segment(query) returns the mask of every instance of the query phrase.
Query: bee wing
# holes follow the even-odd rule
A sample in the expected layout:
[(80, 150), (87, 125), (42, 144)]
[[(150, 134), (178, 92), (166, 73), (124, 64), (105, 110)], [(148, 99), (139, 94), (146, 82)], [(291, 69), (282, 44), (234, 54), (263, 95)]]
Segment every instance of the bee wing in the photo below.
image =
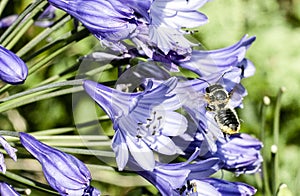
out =
[(242, 102), (243, 100), (243, 96), (244, 98), (247, 94), (247, 93), (246, 89), (242, 86), (244, 85), (238, 84), (237, 84), (230, 94), (230, 100), (228, 105), (233, 108), (240, 107), (242, 108), (243, 106)]

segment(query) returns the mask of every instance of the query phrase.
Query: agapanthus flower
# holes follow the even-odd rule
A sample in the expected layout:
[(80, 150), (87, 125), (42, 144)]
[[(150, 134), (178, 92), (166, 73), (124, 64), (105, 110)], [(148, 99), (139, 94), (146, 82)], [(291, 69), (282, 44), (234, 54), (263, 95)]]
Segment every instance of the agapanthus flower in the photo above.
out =
[(16, 191), (14, 190), (12, 186), (4, 182), (0, 182), (0, 195), (11, 196), (20, 196), (20, 194)]
[(125, 46), (119, 42), (128, 38), (132, 39), (138, 46), (143, 48), (149, 56), (150, 48), (156, 47), (161, 51), (166, 54), (171, 50), (175, 50), (182, 54), (191, 52), (191, 44), (188, 40), (184, 38), (184, 32), (179, 29), (186, 27), (190, 28), (200, 26), (207, 22), (207, 17), (197, 10), (208, 1), (206, 0), (187, 1), (185, 0), (172, 0), (168, 1), (162, 0), (148, 0), (144, 1), (132, 0), (128, 1), (122, 0), (113, 0), (103, 1), (97, 0), (93, 1), (89, 0), (47, 0), (56, 7), (65, 11), (77, 19), (94, 35), (106, 45), (111, 46), (122, 51), (126, 50)]
[(192, 51), (191, 47), (197, 45), (186, 39), (184, 35), (189, 33), (189, 31), (183, 31), (182, 28), (191, 28), (198, 27), (208, 22), (207, 16), (197, 10), (209, 1), (205, 0), (188, 1), (182, 0), (154, 0), (151, 5), (147, 13), (147, 17), (144, 18), (146, 22), (139, 24), (137, 28), (135, 33), (136, 35), (131, 38), (134, 43), (140, 48), (144, 50), (146, 55), (154, 59), (158, 57), (160, 53), (162, 56), (167, 55), (171, 52), (171, 53), (175, 53), (179, 56), (184, 56), (184, 58), (188, 57)]
[(244, 69), (243, 74), (242, 72), (243, 77), (248, 77), (253, 75), (255, 71), (255, 68), (251, 61), (245, 58), (245, 55), (247, 50), (255, 40), (254, 36), (247, 38), (247, 35), (244, 35), (240, 41), (233, 45), (225, 48), (214, 50), (193, 50), (191, 57), (188, 61), (178, 61), (179, 65), (198, 74), (199, 76), (203, 76), (215, 73), (221, 73), (231, 67), (238, 67)]
[[(9, 145), (9, 144), (0, 134), (0, 143), (4, 149), (13, 160), (16, 161), (17, 159), (16, 153), (15, 153), (17, 150)], [(4, 157), (2, 153), (0, 153), (0, 171), (3, 173), (7, 172), (6, 171), (6, 166), (4, 162)]]
[(193, 153), (196, 148), (201, 148), (201, 153), (198, 158), (200, 160), (215, 157), (219, 158), (223, 164), (222, 169), (224, 169), (233, 172), (237, 175), (244, 174), (252, 174), (260, 171), (262, 162), (263, 160), (260, 151), (262, 147), (262, 143), (258, 140), (245, 133), (238, 134), (234, 134), (229, 136), (225, 139), (220, 139), (215, 141), (217, 150), (214, 152), (210, 151), (204, 140), (199, 133), (196, 133), (193, 139), (190, 143), (188, 147), (185, 148), (186, 157)]
[(179, 0), (154, 0), (149, 11), (149, 15), (151, 20), (148, 25), (149, 27), (149, 34), (150, 40), (156, 44), (158, 48), (166, 54), (171, 50), (177, 51), (181, 54), (187, 53), (191, 51), (190, 47), (191, 43), (185, 39), (184, 40), (183, 33), (179, 30), (183, 27), (190, 28), (198, 27), (206, 23), (207, 23), (208, 19), (205, 15), (198, 11), (208, 0), (197, 0), (193, 1)]
[(153, 88), (152, 89), (153, 82), (150, 80), (148, 81), (144, 91), (133, 93), (126, 93), (105, 86), (89, 80), (84, 81), (83, 85), (85, 90), (111, 118), (115, 132), (112, 142), (112, 147), (116, 155), (116, 160), (120, 171), (123, 170), (127, 163), (130, 155), (144, 170), (153, 170), (155, 163), (153, 150), (163, 155), (175, 155), (182, 152), (173, 142), (170, 137), (180, 135), (186, 130), (187, 124), (186, 118), (182, 115), (173, 111), (181, 107), (180, 102), (172, 92), (177, 83), (177, 79), (173, 77)]
[(24, 82), (27, 76), (28, 72), (28, 70), (26, 64), (15, 54), (9, 50), (1, 46), (0, 47), (0, 79), (7, 83), (12, 84), (20, 84)]
[[(194, 153), (190, 157), (187, 161), (178, 163), (170, 163), (168, 164), (156, 163), (155, 167), (153, 171), (138, 171), (137, 173), (142, 176), (150, 182), (159, 190), (160, 194), (168, 196), (169, 195), (177, 196), (182, 195), (230, 195), (231, 192), (234, 195), (253, 195), (256, 190), (252, 187), (246, 184), (241, 183), (237, 182), (230, 182), (223, 180), (212, 178), (208, 178), (213, 174), (221, 168), (223, 164), (218, 158), (209, 158), (205, 160), (195, 161), (198, 156), (200, 152), (200, 148), (196, 148)], [(221, 184), (217, 184), (218, 181)]]
[(100, 195), (100, 191), (91, 186), (90, 187), (91, 176), (90, 172), (86, 166), (79, 160), (73, 156), (69, 154), (63, 152), (49, 146), (37, 140), (32, 136), (26, 133), (20, 132), (20, 140), (22, 145), (41, 163), (44, 175), (50, 186), (57, 191), (62, 195), (82, 195), (96, 196)]
[(10, 26), (15, 22), (18, 17), (18, 15), (16, 14), (12, 14), (14, 15), (10, 15), (0, 19), (0, 28), (6, 28)]
[(190, 163), (199, 155), (200, 149), (196, 148), (194, 152), (187, 161), (178, 163), (162, 163), (156, 162), (155, 166), (153, 171), (148, 171), (138, 170), (138, 165), (135, 165), (135, 162), (133, 161), (130, 162), (130, 166), (137, 170), (137, 173), (146, 179), (154, 185), (159, 191), (163, 195), (177, 195), (178, 190), (183, 186), (189, 177), (196, 176), (200, 178), (205, 178), (209, 176), (219, 170), (220, 166), (218, 158), (213, 158), (197, 162)]
[(226, 141), (217, 141), (218, 150), (213, 156), (219, 157), (224, 163), (223, 168), (230, 171), (235, 172), (236, 175), (247, 173), (245, 174), (250, 174), (255, 173), (259, 171), (263, 160), (261, 155), (260, 150), (263, 146), (261, 142), (258, 139), (254, 138), (247, 134), (234, 134), (229, 137)]

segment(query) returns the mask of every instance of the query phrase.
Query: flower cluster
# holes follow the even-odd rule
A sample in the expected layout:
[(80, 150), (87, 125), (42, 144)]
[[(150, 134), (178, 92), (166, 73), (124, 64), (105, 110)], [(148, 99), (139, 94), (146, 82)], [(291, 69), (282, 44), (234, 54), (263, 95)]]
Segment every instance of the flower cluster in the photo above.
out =
[[(241, 182), (231, 182), (211, 176), (223, 169), (239, 175), (260, 172), (262, 160), (260, 150), (263, 145), (259, 140), (243, 132), (236, 108), (243, 108), (243, 98), (247, 95), (247, 91), (241, 83), (242, 79), (252, 76), (256, 70), (253, 63), (246, 57), (246, 53), (256, 38), (245, 35), (236, 43), (228, 47), (212, 50), (198, 50), (199, 42), (191, 42), (192, 28), (198, 28), (208, 22), (208, 17), (198, 10), (210, 0), (52, 0), (48, 0), (34, 22), (35, 25), (47, 28), (37, 39), (41, 39), (47, 32), (57, 28), (57, 24), (65, 22), (63, 17), (58, 23), (54, 22), (56, 8), (72, 16), (76, 23), (75, 35), (67, 41), (79, 39), (76, 35), (78, 22), (108, 49), (111, 53), (96, 52), (79, 60), (102, 61), (112, 60), (110, 65), (118, 67), (118, 76), (115, 87), (94, 81), (93, 77), (75, 80), (89, 97), (93, 99), (108, 116), (112, 124), (111, 150), (115, 157), (116, 167), (120, 172), (130, 170), (143, 177), (155, 186), (161, 195), (255, 195), (256, 188)], [(92, 176), (87, 166), (75, 157), (43, 143), (28, 133), (20, 132), (18, 136), (21, 144), (41, 165), (45, 178), (50, 186), (61, 195), (97, 196), (102, 193), (91, 185)], [(0, 45), (0, 80), (10, 84), (23, 84), (28, 74), (28, 70), (24, 61), (14, 53)], [(11, 158), (16, 161), (16, 151), (0, 134), (0, 143)], [(12, 187), (4, 182), (0, 182), (0, 195), (20, 195)], [(0, 28), (6, 28), (18, 20), (16, 15), (1, 19)], [(5, 173), (6, 167), (2, 153), (0, 156), (0, 171)], [(30, 93), (48, 89), (39, 87)], [(48, 44), (37, 53), (47, 50)], [(55, 88), (63, 86), (62, 84), (50, 86)], [(91, 76), (84, 72), (83, 76)], [(33, 40), (29, 46), (37, 41)], [(182, 74), (189, 73), (189, 77)], [(40, 6), (37, 0), (36, 5)], [(25, 17), (30, 17), (30, 13)]]
[(193, 44), (184, 37), (185, 32), (181, 30), (182, 27), (189, 28), (197, 27), (207, 22), (207, 17), (197, 10), (205, 4), (208, 0), (198, 0), (194, 1), (178, 0), (169, 1), (161, 0), (147, 0), (142, 2), (137, 0), (111, 0), (107, 1), (95, 0), (74, 0), (70, 1), (62, 0), (49, 0), (50, 3), (56, 7), (63, 10), (73, 16), (78, 20), (94, 35), (106, 45), (119, 51), (127, 51), (126, 46), (121, 42), (126, 39), (132, 40), (144, 53), (150, 57), (154, 56), (152, 52), (159, 51), (166, 55), (171, 51), (181, 54), (192, 53), (191, 47)]

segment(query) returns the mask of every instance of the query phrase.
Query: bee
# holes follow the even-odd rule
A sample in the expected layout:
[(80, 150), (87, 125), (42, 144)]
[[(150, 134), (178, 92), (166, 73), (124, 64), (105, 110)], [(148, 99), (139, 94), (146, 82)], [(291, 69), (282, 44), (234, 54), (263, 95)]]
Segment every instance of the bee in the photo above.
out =
[(231, 92), (227, 92), (227, 91), (222, 85), (217, 83), (211, 85), (206, 81), (209, 85), (205, 90), (206, 92), (204, 97), (207, 101), (206, 110), (214, 113), (215, 114), (214, 118), (219, 127), (224, 134), (234, 134), (239, 132), (240, 128), (240, 121), (236, 112), (229, 104), (233, 90)]

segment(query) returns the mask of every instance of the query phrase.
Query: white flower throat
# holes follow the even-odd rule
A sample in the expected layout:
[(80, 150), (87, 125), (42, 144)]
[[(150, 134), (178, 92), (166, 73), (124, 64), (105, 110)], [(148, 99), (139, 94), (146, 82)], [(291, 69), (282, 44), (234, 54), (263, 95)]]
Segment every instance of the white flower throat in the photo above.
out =
[(156, 111), (153, 111), (152, 116), (151, 115), (149, 119), (148, 117), (146, 123), (142, 123), (142, 122), (137, 123), (138, 127), (137, 128), (137, 133), (136, 137), (140, 139), (144, 137), (149, 136), (160, 135), (162, 122), (164, 116), (158, 115)]

